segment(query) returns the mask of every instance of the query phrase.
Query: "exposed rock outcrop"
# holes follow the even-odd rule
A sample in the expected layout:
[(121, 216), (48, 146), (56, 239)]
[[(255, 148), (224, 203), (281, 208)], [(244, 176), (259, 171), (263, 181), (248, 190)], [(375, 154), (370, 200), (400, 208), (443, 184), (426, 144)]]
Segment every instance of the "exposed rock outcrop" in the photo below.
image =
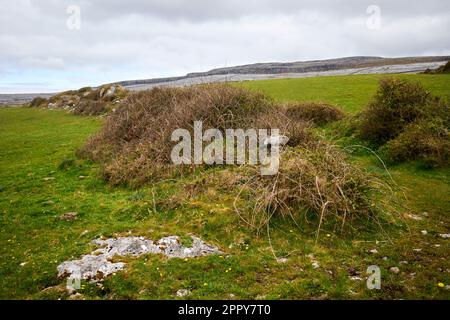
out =
[(192, 258), (196, 257), (222, 253), (217, 247), (209, 245), (199, 238), (192, 236), (192, 246), (188, 247), (182, 246), (179, 236), (170, 236), (162, 238), (156, 242), (142, 237), (129, 236), (129, 237), (110, 238), (105, 240), (99, 239), (92, 240), (92, 243), (101, 247), (77, 260), (68, 261), (64, 262), (57, 267), (59, 277), (69, 277), (97, 281), (102, 279), (107, 276), (125, 268), (126, 264), (122, 262), (112, 262), (111, 259), (115, 257), (126, 256), (138, 256), (144, 254), (162, 254), (170, 258)]

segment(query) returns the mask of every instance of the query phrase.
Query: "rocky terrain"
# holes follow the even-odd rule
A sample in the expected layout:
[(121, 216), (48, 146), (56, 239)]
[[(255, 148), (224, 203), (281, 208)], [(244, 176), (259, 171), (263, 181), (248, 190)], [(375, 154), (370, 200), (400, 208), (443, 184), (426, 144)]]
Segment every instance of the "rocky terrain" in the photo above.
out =
[[(271, 79), (282, 78), (297, 78), (323, 76), (362, 74), (418, 73), (439, 68), (450, 60), (450, 56), (411, 57), (397, 58), (367, 57), (360, 56), (323, 60), (305, 61), (281, 63), (277, 62), (271, 63), (260, 63), (215, 69), (204, 72), (189, 73), (185, 76), (122, 81), (114, 83), (131, 90), (143, 90), (160, 86), (184, 86), (204, 83)], [(42, 93), (35, 94), (0, 94), (0, 105), (18, 105), (30, 102), (34, 98), (38, 97), (49, 98), (54, 94)]]

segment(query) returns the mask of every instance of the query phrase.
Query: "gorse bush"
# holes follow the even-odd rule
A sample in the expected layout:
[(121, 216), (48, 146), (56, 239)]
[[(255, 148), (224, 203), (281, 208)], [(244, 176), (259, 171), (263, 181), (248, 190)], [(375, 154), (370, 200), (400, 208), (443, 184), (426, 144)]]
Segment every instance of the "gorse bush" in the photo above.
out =
[(32, 107), (40, 107), (46, 103), (47, 99), (41, 97), (37, 97), (35, 98), (30, 102), (29, 106)]
[(314, 123), (312, 124), (321, 125), (334, 121), (342, 119), (344, 117), (344, 113), (338, 108), (334, 106), (324, 103), (318, 102), (303, 102), (299, 103), (291, 103), (284, 106), (286, 114), (290, 119), (295, 120), (308, 121)]
[(380, 80), (380, 87), (372, 100), (360, 116), (359, 131), (359, 136), (364, 139), (368, 140), (378, 146), (397, 136), (403, 129), (407, 125), (415, 120), (421, 113), (421, 108), (430, 101), (430, 93), (423, 88), (419, 83), (411, 83), (406, 81), (393, 78), (389, 78)]
[(449, 164), (449, 141), (450, 119), (450, 106), (448, 102), (432, 96), (418, 83), (412, 83), (392, 78), (381, 80), (379, 89), (367, 109), (363, 111), (358, 121), (357, 128), (359, 136), (380, 147), (380, 150), (387, 160), (394, 163), (415, 160), (422, 160), (432, 166), (445, 166)]
[(450, 73), (450, 61), (448, 61), (445, 65), (441, 66), (436, 69), (428, 69), (423, 73), (428, 74), (446, 74)]
[(422, 160), (430, 166), (445, 166), (450, 164), (450, 134), (449, 127), (443, 123), (442, 119), (437, 118), (433, 120), (427, 119), (420, 119), (408, 125), (403, 132), (399, 134), (396, 138), (389, 141), (383, 146), (382, 151), (386, 156), (387, 160), (394, 163), (412, 160)]

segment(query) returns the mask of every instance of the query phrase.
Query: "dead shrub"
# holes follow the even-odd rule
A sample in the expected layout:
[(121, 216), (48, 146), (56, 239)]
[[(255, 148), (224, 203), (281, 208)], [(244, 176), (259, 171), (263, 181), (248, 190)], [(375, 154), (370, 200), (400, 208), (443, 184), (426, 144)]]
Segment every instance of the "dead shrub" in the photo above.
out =
[(285, 112), (290, 119), (294, 121), (307, 121), (311, 122), (316, 125), (323, 125), (330, 122), (342, 119), (344, 115), (343, 111), (336, 107), (329, 104), (324, 103), (320, 102), (303, 102), (299, 103), (291, 103), (284, 106)]
[(296, 119), (294, 120), (286, 115), (286, 110), (281, 107), (277, 106), (276, 107), (267, 112), (260, 114), (254, 122), (254, 127), (258, 128), (273, 129), (279, 129), (280, 134), (285, 135), (289, 137), (288, 146), (295, 146), (301, 143), (305, 143), (313, 138), (312, 134), (310, 130), (310, 123), (305, 120), (301, 119)]
[(107, 103), (103, 101), (91, 101), (83, 100), (77, 104), (75, 108), (73, 108), (73, 113), (79, 115), (99, 115), (105, 113), (107, 110)]
[[(217, 128), (223, 132), (227, 129), (248, 128), (257, 127), (266, 121), (260, 116), (264, 114), (268, 115), (277, 113), (276, 108), (271, 99), (262, 94), (224, 84), (214, 84), (183, 88), (157, 88), (147, 91), (142, 91), (131, 94), (119, 109), (108, 118), (102, 130), (87, 142), (81, 153), (93, 160), (102, 163), (105, 176), (112, 184), (141, 184), (151, 180), (189, 171), (194, 169), (183, 166), (173, 166), (170, 157), (172, 148), (175, 143), (171, 141), (171, 134), (175, 129), (183, 128), (192, 132), (194, 121), (202, 121), (204, 130), (211, 128)], [(296, 129), (299, 133), (301, 129), (298, 124)], [(295, 134), (300, 138), (300, 133)]]
[(373, 192), (381, 186), (380, 182), (370, 183), (376, 180), (348, 162), (344, 154), (332, 145), (318, 140), (314, 143), (303, 144), (295, 148), (290, 148), (282, 152), (279, 171), (275, 176), (261, 176), (257, 167), (244, 166), (238, 169), (240, 179), (235, 180), (235, 186), (240, 190), (235, 203), (235, 208), (240, 217), (251, 227), (259, 232), (276, 216), (289, 217), (295, 221), (299, 212), (303, 212), (306, 218), (308, 212), (317, 215), (319, 223), (318, 231), (325, 220), (331, 220), (343, 228), (346, 222), (350, 222), (357, 218), (368, 218), (373, 212), (370, 199)]

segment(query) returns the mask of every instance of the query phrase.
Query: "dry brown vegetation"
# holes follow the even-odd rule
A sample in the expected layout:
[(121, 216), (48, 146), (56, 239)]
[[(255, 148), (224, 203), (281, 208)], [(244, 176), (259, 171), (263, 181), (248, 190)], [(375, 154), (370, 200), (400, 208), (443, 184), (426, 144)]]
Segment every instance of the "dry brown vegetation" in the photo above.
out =
[(344, 114), (342, 110), (335, 106), (326, 103), (318, 102), (301, 102), (297, 103), (289, 103), (284, 106), (287, 116), (291, 119), (301, 121), (308, 121), (312, 123), (317, 125), (321, 125), (344, 118)]
[(237, 190), (235, 202), (235, 210), (246, 224), (258, 232), (263, 231), (273, 217), (283, 217), (298, 221), (301, 217), (307, 221), (311, 215), (317, 217), (319, 231), (324, 221), (333, 221), (336, 228), (342, 230), (348, 221), (350, 223), (357, 218), (369, 218), (375, 211), (371, 202), (371, 196), (375, 191), (380, 192), (384, 187), (384, 183), (364, 172), (354, 165), (350, 164), (343, 153), (334, 146), (322, 141), (304, 143), (295, 148), (289, 148), (282, 152), (279, 171), (275, 176), (261, 176), (257, 167), (246, 166), (240, 167), (236, 172), (235, 177), (223, 177), (219, 175), (219, 180), (223, 183), (228, 180), (231, 187)]
[[(183, 88), (156, 88), (152, 90), (133, 93), (123, 103), (121, 107), (108, 118), (102, 130), (86, 144), (81, 153), (93, 160), (102, 164), (105, 177), (113, 184), (126, 184), (137, 185), (172, 175), (175, 172), (184, 172), (193, 168), (181, 168), (172, 166), (170, 154), (174, 144), (171, 140), (171, 134), (175, 129), (184, 128), (192, 131), (194, 121), (203, 121), (203, 129), (216, 128), (222, 131), (228, 128), (234, 129), (239, 128), (245, 129), (250, 128), (266, 129), (277, 128), (290, 138), (289, 145), (293, 146), (311, 138), (308, 121), (312, 118), (302, 119), (298, 114), (294, 117), (283, 108), (278, 106), (269, 98), (262, 94), (223, 84), (215, 84)], [(317, 116), (325, 109), (323, 118), (328, 118), (329, 108), (317, 108)]]
[(224, 84), (216, 84), (181, 88), (159, 88), (130, 94), (117, 111), (111, 114), (100, 132), (89, 140), (79, 153), (101, 164), (105, 178), (112, 184), (126, 184), (134, 186), (157, 181), (194, 170), (194, 165), (174, 166), (171, 161), (170, 154), (174, 144), (171, 140), (171, 133), (179, 127), (193, 131), (193, 121), (203, 121), (203, 129), (216, 128), (223, 130), (230, 128), (277, 128), (291, 139), (282, 152), (280, 172), (276, 175), (268, 177), (261, 176), (258, 166), (242, 165), (233, 174), (236, 178), (230, 186), (249, 208), (236, 207), (236, 212), (252, 227), (259, 231), (273, 216), (292, 216), (297, 212), (316, 213), (321, 220), (335, 216), (341, 225), (357, 216), (367, 216), (370, 211), (369, 197), (372, 190), (370, 179), (347, 160), (342, 152), (317, 137), (310, 129), (313, 122), (322, 123), (340, 118), (344, 115), (332, 106), (314, 103), (283, 106), (277, 105), (265, 95)]

